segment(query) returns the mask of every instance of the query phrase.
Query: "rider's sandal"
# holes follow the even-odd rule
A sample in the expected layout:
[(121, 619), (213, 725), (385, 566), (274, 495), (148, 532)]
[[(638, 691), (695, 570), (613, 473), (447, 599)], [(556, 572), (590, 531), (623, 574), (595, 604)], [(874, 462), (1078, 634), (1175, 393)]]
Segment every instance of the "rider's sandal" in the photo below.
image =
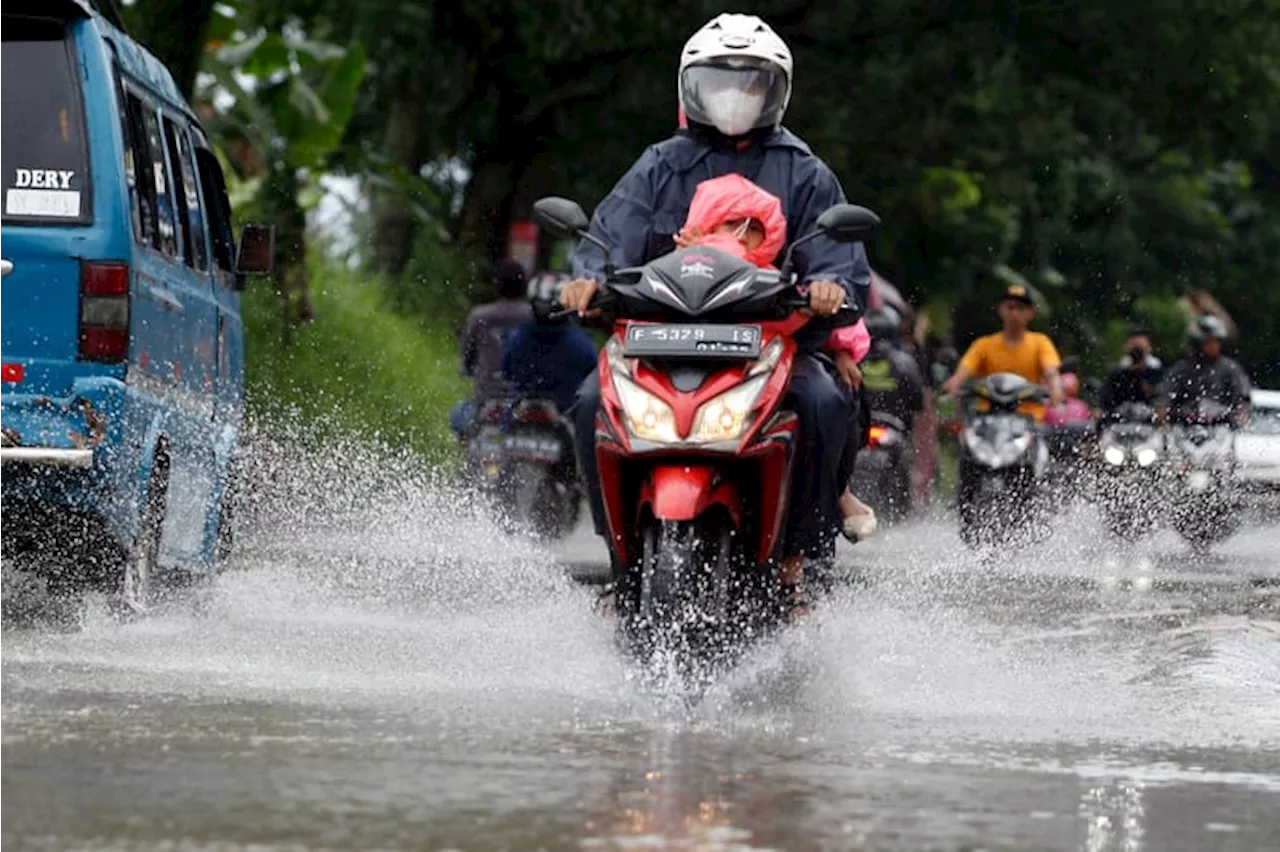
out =
[(874, 511), (869, 508), (867, 512), (848, 516), (843, 519), (841, 529), (842, 534), (846, 539), (855, 544), (870, 538), (874, 536), (878, 528), (878, 521)]
[(805, 583), (783, 582), (782, 587), (782, 604), (785, 620), (795, 621), (811, 615), (813, 602)]
[(611, 582), (604, 586), (599, 593), (594, 606), (596, 614), (605, 617), (611, 617), (617, 614), (617, 603), (615, 587)]

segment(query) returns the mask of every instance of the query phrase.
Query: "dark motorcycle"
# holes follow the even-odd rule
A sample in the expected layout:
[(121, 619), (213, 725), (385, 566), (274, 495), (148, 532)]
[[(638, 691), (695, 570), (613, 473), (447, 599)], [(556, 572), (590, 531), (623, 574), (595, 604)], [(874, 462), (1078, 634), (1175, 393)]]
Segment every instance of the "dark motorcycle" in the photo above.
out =
[(1049, 454), (1049, 464), (1045, 474), (1044, 491), (1050, 498), (1051, 504), (1064, 509), (1074, 501), (1083, 498), (1092, 492), (1091, 481), (1093, 477), (1090, 463), (1095, 452), (1098, 433), (1098, 426), (1093, 420), (1043, 426), (1041, 435)]
[(507, 419), (502, 449), (498, 486), (504, 517), (516, 528), (546, 539), (558, 539), (570, 533), (577, 526), (583, 497), (577, 478), (570, 425), (550, 399), (524, 399), (517, 402)]
[(1229, 408), (1211, 399), (1202, 399), (1195, 405), (1170, 416), (1169, 454), (1172, 473), (1170, 480), (1169, 514), (1172, 527), (1194, 547), (1205, 548), (1234, 534), (1242, 520), (1242, 494), (1236, 474), (1235, 424)]
[(872, 411), (866, 444), (857, 455), (850, 486), (852, 491), (873, 508), (880, 519), (888, 521), (902, 520), (910, 513), (911, 435), (902, 420), (884, 412)]
[(1161, 479), (1167, 452), (1164, 432), (1156, 424), (1155, 412), (1148, 404), (1128, 401), (1107, 415), (1101, 426), (1095, 455), (1095, 499), (1110, 531), (1119, 537), (1130, 538), (1152, 532), (1163, 513)]
[(1027, 529), (1043, 518), (1044, 510), (1040, 484), (1048, 463), (1048, 451), (1040, 436), (1033, 417), (1019, 412), (1019, 407), (1026, 402), (1042, 402), (1048, 397), (1045, 389), (1011, 373), (998, 373), (969, 384), (963, 397), (965, 423), (961, 433), (958, 505), (961, 539), (970, 547), (986, 544), (1002, 544), (1011, 535)]

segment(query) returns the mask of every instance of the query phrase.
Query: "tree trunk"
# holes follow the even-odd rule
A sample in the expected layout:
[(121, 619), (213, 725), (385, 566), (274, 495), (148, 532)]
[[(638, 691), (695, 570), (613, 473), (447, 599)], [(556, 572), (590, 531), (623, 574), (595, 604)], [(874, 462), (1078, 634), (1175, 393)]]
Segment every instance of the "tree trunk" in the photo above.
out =
[(506, 254), (506, 241), (511, 209), (516, 187), (516, 178), (523, 172), (525, 164), (513, 158), (514, 152), (504, 154), (501, 150), (489, 150), (479, 155), (472, 167), (472, 174), (466, 189), (458, 229), (458, 243), (465, 254), (492, 262), (500, 260)]
[(312, 320), (313, 314), (309, 291), (309, 271), (307, 266), (306, 225), (305, 214), (298, 203), (299, 184), (296, 171), (283, 160), (276, 160), (271, 165), (263, 195), (263, 202), (270, 219), (276, 226), (275, 254), (271, 279), (280, 303), (282, 343), (287, 346), (292, 344), (298, 326)]
[(190, 98), (205, 45), (205, 35), (214, 5), (214, 0), (142, 0), (136, 6), (126, 8), (125, 19), (130, 35), (139, 41), (168, 68), (180, 90)]
[[(416, 223), (402, 188), (388, 187), (374, 191), (371, 201), (373, 220), (372, 248), (374, 261), (378, 269), (393, 276), (402, 273), (411, 257), (416, 229)], [(415, 179), (421, 164), (422, 126), (425, 119), (426, 99), (424, 81), (419, 78), (409, 81), (407, 85), (397, 88), (389, 106), (383, 133), (382, 153), (388, 162)]]

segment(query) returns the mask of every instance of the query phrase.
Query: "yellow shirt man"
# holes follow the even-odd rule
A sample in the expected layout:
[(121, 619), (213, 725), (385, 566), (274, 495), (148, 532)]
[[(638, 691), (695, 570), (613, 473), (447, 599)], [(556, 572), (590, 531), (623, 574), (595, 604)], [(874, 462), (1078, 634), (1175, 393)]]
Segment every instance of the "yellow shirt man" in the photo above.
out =
[[(1027, 330), (1027, 326), (1034, 317), (1034, 303), (1024, 288), (1014, 285), (1006, 290), (998, 306), (1004, 329), (1000, 332), (979, 338), (973, 342), (959, 363), (958, 368), (944, 388), (954, 394), (964, 382), (1002, 372), (1016, 373), (1032, 383), (1047, 385), (1056, 402), (1060, 402), (1062, 395), (1058, 372), (1062, 360), (1049, 336)], [(1039, 403), (1024, 403), (1019, 409), (1039, 420), (1044, 416), (1045, 406)]]

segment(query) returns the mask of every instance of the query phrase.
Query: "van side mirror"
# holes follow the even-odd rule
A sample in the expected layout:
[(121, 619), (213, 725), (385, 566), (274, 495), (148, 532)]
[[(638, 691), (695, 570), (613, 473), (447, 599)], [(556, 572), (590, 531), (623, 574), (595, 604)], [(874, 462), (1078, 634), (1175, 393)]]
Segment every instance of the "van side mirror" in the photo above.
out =
[(235, 269), (238, 278), (250, 274), (269, 274), (273, 267), (275, 226), (271, 225), (247, 224), (243, 227), (238, 249)]

